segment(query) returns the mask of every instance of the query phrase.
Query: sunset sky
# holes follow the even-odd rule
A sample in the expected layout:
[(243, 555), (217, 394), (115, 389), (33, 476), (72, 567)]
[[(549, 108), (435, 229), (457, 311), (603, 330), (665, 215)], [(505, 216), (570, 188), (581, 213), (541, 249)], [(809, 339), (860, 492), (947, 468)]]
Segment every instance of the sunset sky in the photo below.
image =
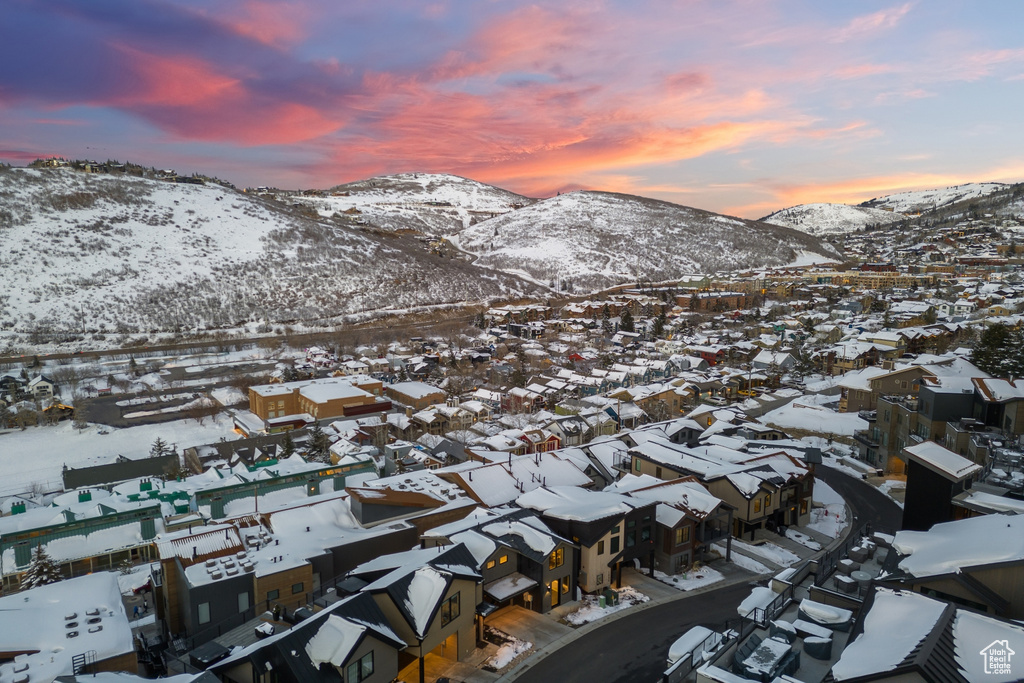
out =
[(629, 192), (753, 219), (789, 205), (818, 201), (855, 202), (898, 191), (978, 181), (1024, 181), (1024, 1), (962, 2), (681, 1), (655, 0), (524, 3), (513, 0), (440, 1), (412, 0), (307, 0), (296, 2), (253, 0), (4, 0), (0, 26), (0, 160), (20, 166), (42, 156), (126, 160), (185, 173), (204, 172), (243, 186), (326, 187), (379, 174), (414, 171), (455, 173), (536, 197), (581, 188)]

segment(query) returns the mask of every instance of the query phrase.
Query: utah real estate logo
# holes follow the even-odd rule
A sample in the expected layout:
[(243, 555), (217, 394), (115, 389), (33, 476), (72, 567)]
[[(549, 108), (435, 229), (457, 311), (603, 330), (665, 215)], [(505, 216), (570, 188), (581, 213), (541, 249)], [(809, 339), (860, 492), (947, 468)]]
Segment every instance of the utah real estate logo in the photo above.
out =
[(984, 673), (990, 675), (1011, 675), (1011, 658), (1015, 653), (1009, 646), (1008, 640), (996, 640), (980, 651), (984, 661)]

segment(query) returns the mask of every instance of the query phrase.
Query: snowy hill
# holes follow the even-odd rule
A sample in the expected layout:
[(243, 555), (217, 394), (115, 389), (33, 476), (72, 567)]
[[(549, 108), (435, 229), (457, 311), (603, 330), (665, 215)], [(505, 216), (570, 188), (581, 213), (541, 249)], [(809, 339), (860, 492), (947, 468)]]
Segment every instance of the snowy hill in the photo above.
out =
[(232, 328), (256, 321), (329, 324), (342, 314), (488, 300), (531, 293), (538, 288), (520, 279), (428, 253), (419, 241), (404, 236), (380, 236), (312, 220), (299, 212), (217, 185), (178, 184), (119, 175), (96, 175), (67, 170), (4, 169), (0, 173), (0, 271), (5, 275), (0, 291), (0, 348), (15, 341), (33, 344), (92, 335), (92, 345), (100, 346), (107, 335)]
[(1006, 183), (971, 183), (949, 187), (942, 189), (911, 191), (889, 195), (862, 202), (859, 206), (863, 207), (890, 208), (895, 212), (904, 213), (923, 212), (943, 207), (961, 201), (982, 197), (1009, 188)]
[(381, 176), (337, 186), (325, 192), (323, 197), (313, 196), (290, 197), (289, 200), (312, 206), (324, 217), (337, 215), (359, 225), (368, 225), (387, 230), (409, 230), (428, 235), (448, 235), (478, 222), (532, 203), (533, 200), (506, 190), (454, 175), (414, 173)]
[(571, 285), (575, 292), (586, 292), (636, 280), (665, 281), (692, 273), (806, 262), (809, 253), (821, 260), (838, 257), (834, 248), (806, 234), (783, 227), (723, 216), (653, 199), (611, 193), (582, 191), (564, 194), (471, 226), (452, 239), (461, 249), (478, 256), (477, 264), (518, 274), (546, 285), (556, 280)]
[(870, 207), (831, 203), (811, 203), (786, 208), (760, 219), (765, 222), (791, 228), (817, 236), (840, 235), (858, 231), (870, 225), (887, 225), (905, 219), (903, 214)]

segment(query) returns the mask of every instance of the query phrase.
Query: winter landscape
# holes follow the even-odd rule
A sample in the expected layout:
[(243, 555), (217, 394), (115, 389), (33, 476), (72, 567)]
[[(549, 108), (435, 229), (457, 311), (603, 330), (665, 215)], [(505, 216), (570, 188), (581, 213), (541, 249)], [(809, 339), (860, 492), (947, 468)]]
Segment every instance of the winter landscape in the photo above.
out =
[(947, 3), (637, 5), (542, 3), (195, 3), (115, 1), (83, 4), (14, 2), (0, 31), (10, 69), (0, 79), (0, 683), (137, 683), (166, 677), (178, 683), (847, 682), (1024, 680), (1024, 175), (1019, 159), (1020, 6), (1006, 2), (984, 14)]

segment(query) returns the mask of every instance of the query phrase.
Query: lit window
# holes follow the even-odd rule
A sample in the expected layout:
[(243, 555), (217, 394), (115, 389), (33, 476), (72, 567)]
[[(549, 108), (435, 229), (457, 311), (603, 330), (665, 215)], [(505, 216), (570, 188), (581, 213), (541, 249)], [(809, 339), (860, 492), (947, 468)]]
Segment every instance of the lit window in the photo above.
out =
[(490, 569), (494, 568), (495, 564), (495, 560), (489, 560), (486, 564), (486, 569)]
[(508, 559), (508, 555), (506, 554), (507, 555), (502, 555), (499, 559), (499, 564), (503, 564), (507, 563)]
[(556, 569), (564, 564), (564, 547), (560, 547), (553, 551), (549, 557), (549, 570)]

